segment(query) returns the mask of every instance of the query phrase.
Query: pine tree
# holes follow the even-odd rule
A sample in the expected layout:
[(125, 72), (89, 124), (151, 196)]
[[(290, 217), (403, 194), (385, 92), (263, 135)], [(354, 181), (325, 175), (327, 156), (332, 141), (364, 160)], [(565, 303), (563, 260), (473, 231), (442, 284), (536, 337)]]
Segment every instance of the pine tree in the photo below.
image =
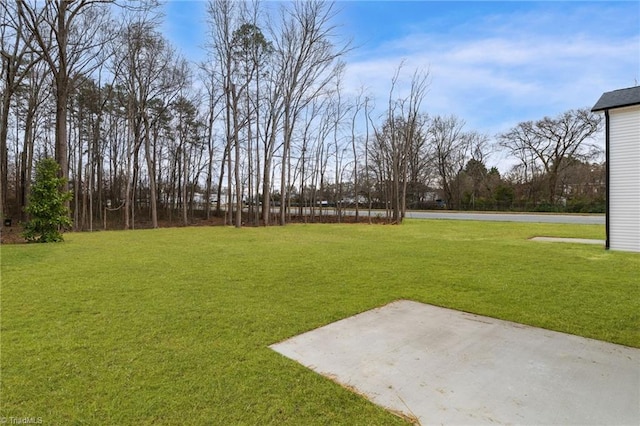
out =
[(30, 216), (30, 220), (26, 223), (23, 235), (29, 242), (56, 242), (63, 241), (62, 233), (65, 227), (71, 227), (71, 222), (69, 215), (69, 211), (65, 204), (71, 197), (71, 193), (60, 189), (66, 187), (66, 179), (59, 177), (60, 167), (53, 158), (45, 158), (36, 164), (35, 180), (31, 188), (28, 206), (24, 209)]

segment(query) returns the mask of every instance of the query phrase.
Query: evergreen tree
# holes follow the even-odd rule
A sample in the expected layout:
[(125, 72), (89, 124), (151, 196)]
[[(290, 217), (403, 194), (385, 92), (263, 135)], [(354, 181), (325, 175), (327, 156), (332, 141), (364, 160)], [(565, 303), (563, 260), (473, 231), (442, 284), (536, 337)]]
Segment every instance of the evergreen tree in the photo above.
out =
[(60, 189), (66, 187), (66, 178), (59, 177), (60, 167), (53, 158), (45, 158), (36, 164), (35, 180), (31, 188), (28, 206), (24, 209), (30, 216), (30, 220), (26, 223), (23, 235), (29, 242), (56, 242), (63, 241), (62, 232), (65, 227), (71, 227), (71, 222), (69, 215), (69, 210), (64, 204), (71, 199), (71, 193)]

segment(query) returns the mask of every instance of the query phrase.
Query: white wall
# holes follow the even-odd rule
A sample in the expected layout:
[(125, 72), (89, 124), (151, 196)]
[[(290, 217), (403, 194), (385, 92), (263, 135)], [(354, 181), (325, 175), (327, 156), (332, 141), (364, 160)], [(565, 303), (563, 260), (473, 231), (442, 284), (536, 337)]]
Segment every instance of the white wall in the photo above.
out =
[(609, 171), (609, 243), (610, 249), (640, 252), (640, 104), (636, 106), (610, 110)]

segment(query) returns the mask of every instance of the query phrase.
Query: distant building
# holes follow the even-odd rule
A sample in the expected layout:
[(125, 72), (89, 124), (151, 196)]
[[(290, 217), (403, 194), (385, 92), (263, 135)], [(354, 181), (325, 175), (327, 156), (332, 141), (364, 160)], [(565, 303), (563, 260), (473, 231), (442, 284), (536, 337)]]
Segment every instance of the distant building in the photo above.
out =
[(606, 214), (606, 247), (615, 250), (640, 252), (640, 86), (622, 89), (604, 93), (591, 110), (595, 112), (605, 112), (605, 126), (607, 192), (606, 199), (607, 203)]

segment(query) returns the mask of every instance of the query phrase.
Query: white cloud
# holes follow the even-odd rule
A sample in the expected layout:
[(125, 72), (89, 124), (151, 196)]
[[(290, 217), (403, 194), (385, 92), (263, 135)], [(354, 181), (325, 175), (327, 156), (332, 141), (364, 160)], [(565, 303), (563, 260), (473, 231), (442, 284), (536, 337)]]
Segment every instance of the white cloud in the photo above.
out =
[[(432, 33), (424, 30), (428, 25), (415, 25), (413, 32), (355, 52), (348, 61), (345, 83), (354, 92), (364, 85), (374, 97), (381, 115), (387, 104), (391, 79), (399, 64), (404, 60), (403, 84), (398, 87), (398, 97), (405, 95), (414, 68), (429, 68), (432, 82), (424, 106), (425, 112), (434, 115), (456, 114), (467, 122), (467, 128), (477, 130), (492, 136), (505, 131), (519, 122), (557, 115), (569, 109), (592, 106), (603, 92), (636, 85), (640, 77), (640, 31), (637, 27), (638, 16), (624, 16), (624, 8), (612, 10), (604, 3), (564, 8), (552, 6), (548, 13), (530, 13), (488, 16), (473, 23), (460, 23), (445, 32)], [(496, 154), (496, 162), (505, 163), (505, 159)]]
[[(378, 104), (385, 104), (392, 76), (399, 63), (405, 58), (405, 78), (409, 79), (414, 67), (430, 67), (432, 83), (426, 104), (427, 112), (438, 114), (457, 114), (479, 130), (491, 133), (507, 130), (499, 126), (516, 124), (520, 121), (541, 118), (546, 115), (555, 115), (567, 109), (591, 106), (603, 91), (633, 85), (638, 76), (640, 64), (640, 36), (613, 38), (599, 32), (567, 34), (549, 33), (551, 24), (563, 21), (560, 16), (510, 16), (511, 22), (493, 17), (486, 22), (500, 22), (499, 27), (472, 31), (468, 34), (434, 34), (418, 32), (387, 42), (372, 50), (361, 52), (348, 62), (346, 83), (359, 87), (363, 84), (371, 90), (378, 99)], [(580, 10), (566, 18), (570, 22), (577, 20), (584, 13)]]

